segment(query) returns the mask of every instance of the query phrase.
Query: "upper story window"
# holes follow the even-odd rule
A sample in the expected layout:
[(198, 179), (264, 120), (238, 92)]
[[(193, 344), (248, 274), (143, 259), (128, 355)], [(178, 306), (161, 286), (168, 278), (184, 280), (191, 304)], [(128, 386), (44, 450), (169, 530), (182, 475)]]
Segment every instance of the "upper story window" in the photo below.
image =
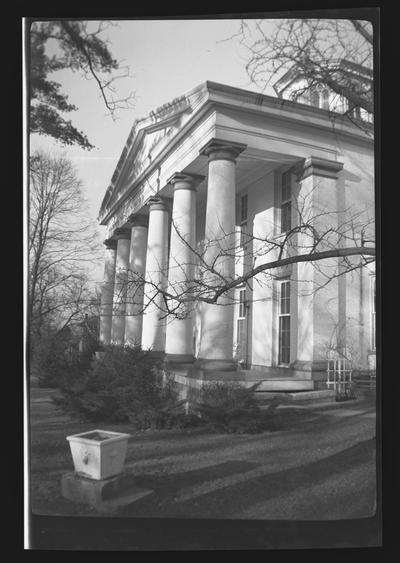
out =
[(282, 174), (281, 200), (281, 233), (285, 232), (290, 231), (291, 227), (291, 211), (292, 205), (291, 201), (292, 197), (291, 190), (291, 172), (286, 172)]
[(248, 195), (246, 194), (241, 197), (240, 206), (240, 246), (243, 247), (246, 245), (247, 239), (247, 230), (248, 208)]
[(321, 101), (321, 105), (322, 109), (327, 110), (329, 110), (329, 93), (328, 89), (324, 89), (322, 92)]
[(316, 107), (320, 107), (320, 94), (316, 89), (312, 89), (310, 92), (310, 101), (311, 105)]

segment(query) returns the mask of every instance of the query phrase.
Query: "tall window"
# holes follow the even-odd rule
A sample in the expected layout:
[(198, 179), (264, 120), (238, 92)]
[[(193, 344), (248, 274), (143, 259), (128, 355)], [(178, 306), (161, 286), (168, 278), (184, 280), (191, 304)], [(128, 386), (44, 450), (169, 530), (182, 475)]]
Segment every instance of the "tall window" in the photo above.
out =
[(247, 363), (247, 331), (246, 320), (247, 316), (246, 297), (246, 289), (240, 289), (239, 294), (239, 304), (237, 322), (237, 345), (238, 347), (237, 352), (239, 361), (246, 365)]
[(281, 203), (281, 232), (288, 232), (291, 228), (291, 206), (292, 208), (291, 199), (291, 172), (286, 172), (282, 174)]
[(280, 282), (279, 309), (279, 354), (278, 363), (286, 365), (290, 363), (290, 281), (287, 280)]
[(248, 203), (248, 198), (247, 194), (241, 197), (240, 214), (240, 246), (243, 247), (246, 245), (247, 239), (247, 225)]
[(239, 294), (239, 304), (238, 319), (242, 319), (246, 318), (246, 289), (240, 289)]
[(376, 278), (374, 275), (371, 279), (371, 346), (372, 350), (376, 350)]

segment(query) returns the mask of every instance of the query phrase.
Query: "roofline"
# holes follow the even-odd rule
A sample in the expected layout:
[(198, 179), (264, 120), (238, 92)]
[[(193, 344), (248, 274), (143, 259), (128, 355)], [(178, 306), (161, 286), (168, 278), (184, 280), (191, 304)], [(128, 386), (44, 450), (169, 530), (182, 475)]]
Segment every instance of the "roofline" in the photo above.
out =
[[(296, 65), (294, 64), (273, 84), (273, 88), (278, 95), (286, 89), (290, 82), (290, 78), (295, 74), (296, 69)], [(364, 66), (357, 63), (354, 63), (345, 59), (340, 59), (338, 64), (339, 68), (358, 70), (365, 75), (363, 77), (373, 80), (373, 69)], [(286, 85), (282, 89), (278, 90), (277, 88), (280, 84), (286, 82)], [(300, 70), (296, 78), (300, 77), (305, 75)]]
[(106, 190), (106, 192), (101, 204), (100, 211), (110, 190), (115, 186), (123, 172), (124, 166), (126, 159), (140, 132), (149, 128), (146, 125), (146, 121), (155, 121), (155, 118), (161, 114), (167, 107), (171, 107), (174, 103), (178, 103), (189, 96), (207, 89), (207, 80), (178, 97), (168, 102), (145, 114), (143, 117), (135, 119), (121, 153), (111, 178), (109, 185)]
[[(251, 91), (245, 89), (207, 80), (171, 102), (178, 101), (197, 92), (207, 91), (208, 95), (202, 103), (201, 109), (194, 114), (195, 119), (191, 118), (171, 141), (171, 145), (162, 150), (150, 167), (155, 166), (160, 157), (164, 156), (165, 150), (170, 149), (175, 142), (181, 138), (187, 128), (192, 126), (204, 113), (214, 106), (232, 106), (228, 102), (212, 99), (212, 92), (227, 94), (235, 98), (246, 97), (249, 104), (257, 104), (258, 108), (241, 108), (242, 110), (255, 112), (264, 106), (278, 106), (281, 110), (284, 104), (286, 110), (300, 110), (300, 113), (306, 113), (326, 118), (329, 115), (348, 124), (346, 117), (339, 113), (333, 112), (301, 103)], [(169, 105), (166, 103), (144, 117), (135, 121), (124, 147), (100, 208), (98, 219), (103, 226), (107, 223), (112, 207), (101, 216), (103, 208), (107, 195), (118, 183), (129, 160), (129, 154), (137, 142), (149, 128), (152, 124), (144, 125), (151, 115), (155, 115)], [(298, 116), (280, 116), (275, 118), (304, 123), (304, 121)], [(342, 135), (354, 137), (355, 131), (341, 131)], [(324, 125), (315, 123), (308, 126), (327, 128), (328, 124)], [(356, 135), (359, 140), (371, 141), (360, 135)], [(140, 181), (141, 174), (134, 180), (134, 184)], [(137, 127), (138, 123), (143, 123), (143, 127)], [(136, 135), (132, 136), (135, 130)]]

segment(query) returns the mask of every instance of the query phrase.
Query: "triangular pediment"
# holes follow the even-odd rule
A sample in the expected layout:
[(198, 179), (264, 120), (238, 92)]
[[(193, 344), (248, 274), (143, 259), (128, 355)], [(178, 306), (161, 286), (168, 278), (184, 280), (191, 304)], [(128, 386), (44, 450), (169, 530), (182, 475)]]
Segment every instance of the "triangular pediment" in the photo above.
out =
[(171, 121), (171, 118), (158, 123), (143, 130), (141, 135), (137, 142), (135, 147), (130, 156), (130, 164), (129, 169), (124, 181), (130, 183), (138, 176), (143, 169), (150, 165), (170, 141), (173, 136), (182, 128), (183, 115), (181, 114)]
[(102, 209), (113, 205), (151, 165), (158, 156), (178, 133), (189, 119), (193, 111), (193, 104), (197, 105), (198, 97), (188, 96), (182, 96), (150, 113), (146, 118), (139, 120), (134, 124), (113, 176), (112, 180), (102, 204)]

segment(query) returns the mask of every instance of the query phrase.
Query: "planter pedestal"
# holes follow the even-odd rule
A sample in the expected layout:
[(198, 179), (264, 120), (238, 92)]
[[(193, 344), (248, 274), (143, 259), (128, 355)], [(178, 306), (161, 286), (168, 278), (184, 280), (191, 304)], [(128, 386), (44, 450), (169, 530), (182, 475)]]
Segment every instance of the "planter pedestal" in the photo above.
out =
[(117, 512), (127, 507), (142, 498), (153, 494), (152, 490), (135, 487), (133, 477), (129, 475), (120, 475), (106, 479), (96, 480), (85, 477), (74, 472), (69, 472), (62, 475), (61, 486), (62, 495), (69, 500), (77, 503), (88, 504), (100, 512), (105, 513), (110, 513)]

